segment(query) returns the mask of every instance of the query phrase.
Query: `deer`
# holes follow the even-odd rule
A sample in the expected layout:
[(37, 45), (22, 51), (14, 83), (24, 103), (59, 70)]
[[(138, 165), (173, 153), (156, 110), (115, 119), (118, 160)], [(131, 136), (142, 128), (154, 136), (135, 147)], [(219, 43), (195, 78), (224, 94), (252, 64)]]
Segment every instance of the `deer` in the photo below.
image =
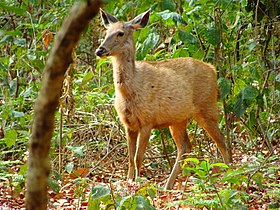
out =
[(224, 141), (224, 137), (218, 126), (218, 107), (217, 103), (219, 93), (216, 70), (212, 65), (190, 57), (177, 58), (159, 61), (136, 61), (136, 52), (133, 38), (133, 34), (135, 30), (145, 27), (148, 23), (150, 15), (150, 9), (127, 22), (120, 22), (117, 18), (101, 9), (100, 12), (103, 23), (106, 30), (106, 35), (100, 46), (96, 49), (95, 54), (101, 58), (112, 57), (113, 75), (115, 94), (115, 108), (124, 127), (127, 141), (128, 155), (128, 179), (133, 180), (140, 176), (140, 169), (144, 158), (144, 154), (151, 134), (152, 129), (169, 128), (172, 137), (176, 145), (177, 151), (177, 156), (170, 175), (163, 190), (171, 190), (181, 169), (181, 162), (184, 158), (183, 155), (190, 152), (192, 147), (186, 129), (191, 120), (195, 120), (209, 135), (216, 144), (222, 156), (224, 163), (228, 164), (232, 161)]

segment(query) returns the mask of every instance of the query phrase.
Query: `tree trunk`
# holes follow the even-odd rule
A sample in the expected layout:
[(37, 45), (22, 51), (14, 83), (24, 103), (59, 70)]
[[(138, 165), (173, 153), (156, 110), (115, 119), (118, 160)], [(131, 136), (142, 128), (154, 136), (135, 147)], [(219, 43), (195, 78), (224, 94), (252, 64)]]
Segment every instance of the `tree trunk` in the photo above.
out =
[(71, 55), (74, 47), (77, 43), (81, 34), (84, 30), (91, 19), (99, 12), (99, 8), (105, 4), (100, 0), (89, 0), (87, 1), (82, 1), (73, 7), (66, 19), (63, 23), (61, 28), (57, 35), (51, 52), (44, 71), (44, 76), (41, 90), (35, 103), (34, 117), (29, 150), (29, 155), (27, 179), (26, 208), (42, 210), (47, 209), (48, 198), (47, 195), (48, 177), (50, 170), (49, 152), (51, 139), (54, 126), (54, 120), (55, 112), (58, 106), (60, 94), (65, 72), (72, 61)]

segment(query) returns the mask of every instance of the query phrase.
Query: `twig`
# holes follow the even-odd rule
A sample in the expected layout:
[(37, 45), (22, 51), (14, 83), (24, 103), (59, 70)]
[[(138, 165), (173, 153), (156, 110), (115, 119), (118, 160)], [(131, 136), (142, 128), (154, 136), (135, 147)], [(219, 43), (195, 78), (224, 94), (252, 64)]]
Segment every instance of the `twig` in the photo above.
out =
[(162, 130), (160, 130), (160, 134), (161, 138), (162, 141), (161, 141), (163, 149), (163, 152), (166, 158), (167, 159), (170, 166), (170, 174), (171, 172), (173, 167), (169, 158), (168, 155), (166, 148), (165, 143), (163, 136)]
[(89, 173), (92, 173), (103, 160), (107, 158), (107, 156), (113, 152), (114, 150), (120, 146), (125, 146), (123, 144), (119, 144), (117, 145), (108, 153), (100, 160), (93, 166)]

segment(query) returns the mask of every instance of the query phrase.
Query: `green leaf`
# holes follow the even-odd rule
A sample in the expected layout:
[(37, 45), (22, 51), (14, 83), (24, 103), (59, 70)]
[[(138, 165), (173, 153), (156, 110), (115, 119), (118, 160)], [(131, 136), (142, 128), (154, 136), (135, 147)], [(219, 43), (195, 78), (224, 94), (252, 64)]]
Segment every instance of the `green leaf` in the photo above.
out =
[(264, 188), (263, 187), (263, 184), (262, 183), (264, 179), (263, 174), (259, 172), (257, 172), (257, 174), (256, 172), (252, 178), (260, 189)]
[(201, 8), (201, 6), (195, 6), (194, 9), (191, 10), (186, 13), (186, 15), (191, 15), (193, 13), (197, 13)]
[(84, 156), (84, 153), (83, 152), (84, 146), (66, 146), (67, 148), (76, 154), (80, 156)]
[(222, 77), (218, 79), (219, 88), (221, 92), (220, 97), (221, 100), (225, 98), (230, 92), (231, 88), (231, 84), (229, 80), (223, 77)]
[(253, 128), (254, 124), (255, 126), (257, 122), (256, 117), (255, 111), (251, 111), (248, 119), (247, 124), (249, 128)]
[(26, 164), (22, 165), (21, 164), (19, 174), (21, 175), (25, 175), (24, 176), (28, 173), (27, 172), (28, 165)]
[(110, 189), (107, 185), (103, 184), (99, 184), (95, 186), (93, 186), (91, 191), (92, 195), (91, 197), (94, 201), (94, 199), (98, 199), (103, 197), (109, 194), (110, 194)]
[(218, 44), (219, 40), (219, 30), (215, 29), (217, 28), (211, 27), (206, 27), (204, 31), (201, 33), (204, 34), (206, 40), (211, 44), (215, 46)]
[(189, 52), (187, 48), (179, 48), (181, 49), (176, 49), (174, 53), (173, 54), (172, 58), (187, 57), (189, 56)]
[(26, 12), (27, 11), (18, 7), (12, 6), (7, 5), (7, 3), (0, 3), (0, 11), (5, 10), (9, 12), (12, 12), (17, 14), (18, 15), (24, 15)]
[(197, 38), (196, 38), (191, 34), (183, 30), (179, 30), (178, 36), (180, 40), (186, 44), (197, 44), (198, 42)]
[(138, 59), (143, 59), (150, 50), (156, 47), (157, 43), (158, 43), (160, 38), (159, 35), (153, 32), (149, 34), (148, 37), (147, 37), (142, 45), (142, 49), (139, 56), (141, 57)]
[(93, 78), (93, 76), (94, 76), (92, 71), (88, 71), (85, 76), (84, 76), (82, 80), (82, 84), (85, 84)]
[(250, 53), (257, 45), (257, 42), (255, 40), (251, 40), (247, 46), (247, 47)]
[(251, 86), (245, 86), (245, 87), (241, 89), (240, 93), (241, 93), (243, 101), (245, 99), (255, 99), (259, 94), (257, 89)]
[(183, 19), (178, 13), (174, 12), (170, 12), (169, 10), (165, 10), (165, 11), (158, 13), (162, 18), (165, 24), (169, 26), (178, 25), (179, 23), (183, 23), (184, 22)]
[(253, 87), (248, 85), (241, 89), (238, 95), (237, 96), (236, 101), (234, 105), (234, 109), (238, 117), (240, 117), (244, 114), (246, 110), (249, 106), (250, 104), (249, 100), (256, 99), (256, 98), (259, 94), (258, 90), (257, 89)]
[(196, 164), (200, 163), (198, 162), (200, 161), (196, 158), (187, 158), (183, 161), (186, 163), (187, 162), (194, 162)]
[(142, 209), (149, 210), (154, 210), (155, 208), (156, 207), (152, 206), (147, 198), (143, 196), (135, 196), (137, 207), (136, 205), (136, 210), (144, 210)]
[(214, 164), (210, 164), (210, 168), (215, 167), (229, 168), (229, 166), (227, 164), (223, 163), (212, 163)]
[(173, 0), (162, 0), (162, 10), (168, 10), (174, 12), (176, 11), (176, 6)]
[(247, 106), (244, 102), (242, 98), (239, 96), (236, 100), (233, 108), (237, 116), (240, 117), (244, 114), (247, 108)]
[(68, 163), (67, 163), (66, 167), (66, 171), (70, 174), (73, 170), (74, 166), (74, 163), (72, 162)]
[(190, 0), (189, 3), (189, 7), (193, 7), (195, 4), (197, 0)]
[(24, 117), (24, 113), (23, 112), (13, 111), (12, 110), (11, 115), (16, 118)]
[(48, 185), (54, 192), (59, 193), (60, 189), (60, 185), (53, 179), (49, 177), (48, 180)]
[(17, 134), (16, 130), (11, 129), (13, 130), (8, 130), (5, 134), (5, 142), (8, 147), (12, 147), (15, 143), (17, 138)]
[(155, 197), (156, 195), (156, 190), (153, 188), (148, 188), (147, 193), (148, 191), (148, 195), (151, 197), (152, 201)]
[(208, 172), (210, 169), (210, 167), (207, 161), (203, 160), (205, 161), (203, 161), (200, 163), (200, 167), (205, 171)]

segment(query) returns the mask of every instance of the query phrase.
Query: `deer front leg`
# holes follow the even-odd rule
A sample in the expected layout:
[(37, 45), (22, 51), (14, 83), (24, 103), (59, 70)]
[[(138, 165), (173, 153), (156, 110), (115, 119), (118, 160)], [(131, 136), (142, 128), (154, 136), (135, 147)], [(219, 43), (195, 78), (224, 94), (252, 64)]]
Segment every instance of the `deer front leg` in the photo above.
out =
[(140, 129), (137, 141), (136, 153), (134, 159), (136, 167), (136, 172), (135, 177), (136, 179), (139, 175), (140, 177), (140, 169), (143, 161), (144, 155), (146, 148), (146, 147), (148, 143), (151, 131), (152, 128), (148, 126), (140, 128)]
[(134, 180), (135, 170), (135, 164), (134, 159), (136, 152), (136, 146), (138, 134), (138, 131), (135, 131), (128, 128), (126, 128), (126, 134), (128, 146), (128, 152), (129, 164), (128, 175), (128, 179)]

